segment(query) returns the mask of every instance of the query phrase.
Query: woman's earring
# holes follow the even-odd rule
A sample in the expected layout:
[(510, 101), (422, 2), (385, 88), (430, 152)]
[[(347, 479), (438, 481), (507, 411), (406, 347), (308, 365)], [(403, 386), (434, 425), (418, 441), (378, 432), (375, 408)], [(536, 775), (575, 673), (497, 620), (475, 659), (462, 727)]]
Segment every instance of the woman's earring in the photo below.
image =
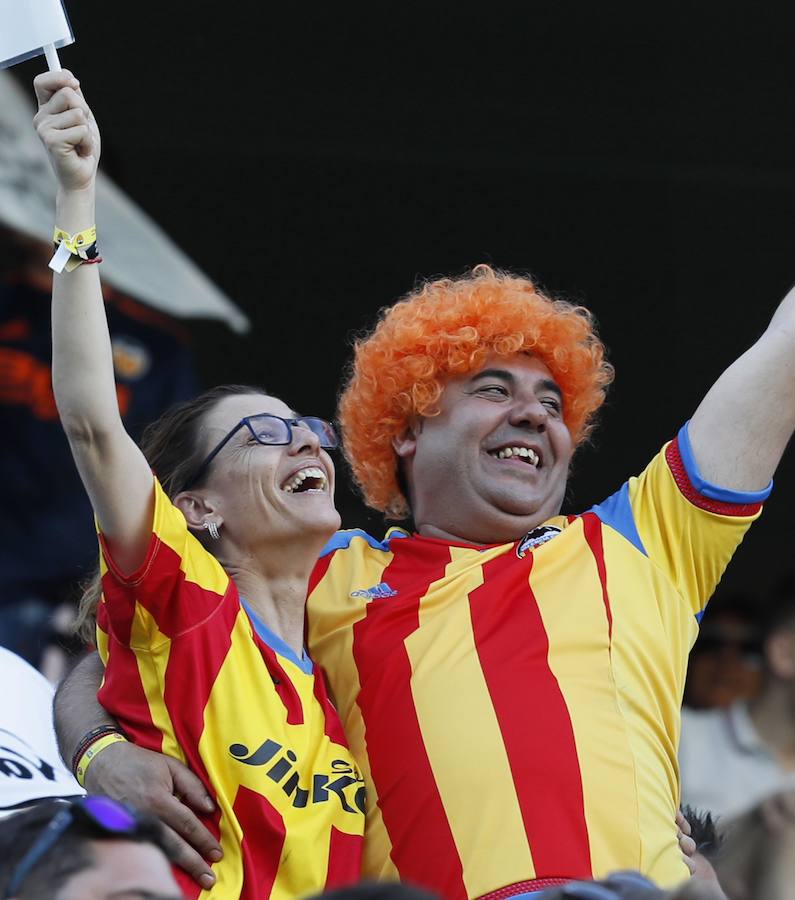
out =
[(219, 540), (220, 536), (218, 526), (216, 522), (212, 521), (209, 521), (204, 523), (203, 527), (209, 532), (210, 536), (213, 540)]

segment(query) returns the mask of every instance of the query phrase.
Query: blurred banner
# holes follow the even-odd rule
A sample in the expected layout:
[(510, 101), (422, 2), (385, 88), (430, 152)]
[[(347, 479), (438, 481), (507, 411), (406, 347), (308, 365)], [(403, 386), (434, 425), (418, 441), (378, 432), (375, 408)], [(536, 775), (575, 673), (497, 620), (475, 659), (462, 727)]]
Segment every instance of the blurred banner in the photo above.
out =
[[(249, 319), (223, 292), (218, 289), (152, 219), (106, 177), (100, 173), (97, 184), (97, 219), (103, 256), (102, 277), (113, 287), (175, 317), (219, 319), (239, 334), (249, 330)], [(32, 123), (36, 107), (9, 73), (0, 71), (0, 224), (51, 244), (53, 231), (56, 187), (55, 178)], [(30, 0), (0, 0), (1, 8), (12, 5), (18, 10)], [(5, 11), (0, 21), (5, 26)]]
[(62, 0), (0, 0), (0, 68), (8, 67), (32, 57), (44, 54), (45, 49), (49, 44), (59, 49), (74, 42), (74, 38)]

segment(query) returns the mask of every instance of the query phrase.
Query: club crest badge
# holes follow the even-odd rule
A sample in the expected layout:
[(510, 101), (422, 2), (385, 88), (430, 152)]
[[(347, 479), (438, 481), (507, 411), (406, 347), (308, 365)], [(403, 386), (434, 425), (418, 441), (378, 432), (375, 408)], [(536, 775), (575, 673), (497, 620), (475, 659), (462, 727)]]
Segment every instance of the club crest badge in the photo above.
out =
[(522, 540), (517, 544), (516, 551), (517, 557), (521, 559), (530, 551), (545, 543), (561, 533), (561, 529), (555, 526), (540, 526), (526, 534)]

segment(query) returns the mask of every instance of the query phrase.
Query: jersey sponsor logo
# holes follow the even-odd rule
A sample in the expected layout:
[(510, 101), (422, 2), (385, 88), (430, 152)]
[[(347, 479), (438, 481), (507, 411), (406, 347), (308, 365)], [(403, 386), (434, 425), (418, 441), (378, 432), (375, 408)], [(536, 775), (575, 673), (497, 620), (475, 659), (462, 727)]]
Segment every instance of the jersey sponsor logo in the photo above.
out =
[(304, 809), (309, 803), (316, 804), (330, 802), (334, 797), (345, 813), (364, 814), (366, 809), (364, 780), (356, 768), (345, 760), (332, 760), (329, 773), (312, 774), (312, 785), (301, 786), (299, 773), (296, 769), (297, 755), (274, 740), (268, 739), (252, 752), (245, 744), (235, 743), (229, 746), (230, 755), (241, 764), (252, 766), (269, 766), (265, 776), (280, 785), (285, 794), (292, 799), (292, 807)]
[(516, 550), (516, 554), (519, 559), (523, 558), (527, 552), (545, 543), (561, 533), (561, 529), (556, 526), (541, 526), (529, 532), (528, 532), (518, 544)]
[(372, 600), (377, 599), (382, 599), (396, 596), (398, 592), (390, 587), (387, 582), (382, 582), (368, 589), (356, 590), (350, 593), (350, 597), (355, 598), (364, 598)]

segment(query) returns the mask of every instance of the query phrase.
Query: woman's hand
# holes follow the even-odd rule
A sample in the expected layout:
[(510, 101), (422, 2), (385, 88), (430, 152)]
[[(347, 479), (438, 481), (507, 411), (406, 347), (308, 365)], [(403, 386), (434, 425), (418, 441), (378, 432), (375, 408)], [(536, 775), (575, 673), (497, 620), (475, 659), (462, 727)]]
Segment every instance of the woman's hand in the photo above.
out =
[(60, 187), (63, 191), (80, 192), (93, 187), (100, 155), (100, 135), (96, 121), (82, 93), (78, 80), (67, 70), (39, 74), (33, 82), (39, 108), (34, 120), (35, 127), (48, 153)]

